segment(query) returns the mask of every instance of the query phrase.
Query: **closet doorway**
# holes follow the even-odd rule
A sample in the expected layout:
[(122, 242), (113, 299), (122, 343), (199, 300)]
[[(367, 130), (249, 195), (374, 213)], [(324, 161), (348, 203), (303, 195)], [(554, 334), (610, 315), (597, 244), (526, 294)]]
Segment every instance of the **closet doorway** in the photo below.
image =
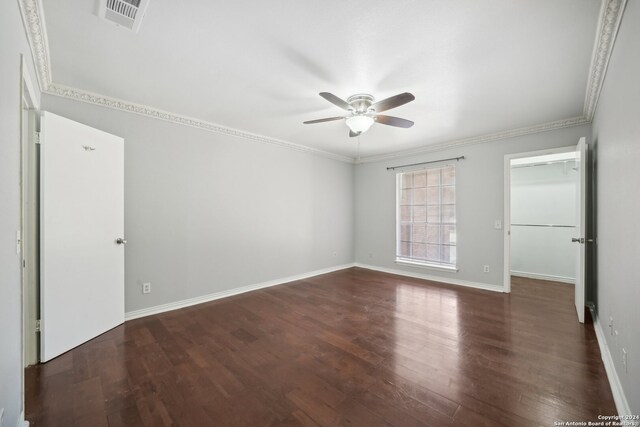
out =
[(505, 292), (511, 292), (512, 281), (537, 286), (549, 285), (550, 293), (569, 286), (573, 288), (574, 299), (579, 322), (584, 322), (585, 290), (584, 282), (585, 260), (584, 254), (587, 241), (585, 234), (585, 216), (586, 146), (583, 137), (577, 146), (539, 152), (505, 156), (505, 270), (504, 274)]

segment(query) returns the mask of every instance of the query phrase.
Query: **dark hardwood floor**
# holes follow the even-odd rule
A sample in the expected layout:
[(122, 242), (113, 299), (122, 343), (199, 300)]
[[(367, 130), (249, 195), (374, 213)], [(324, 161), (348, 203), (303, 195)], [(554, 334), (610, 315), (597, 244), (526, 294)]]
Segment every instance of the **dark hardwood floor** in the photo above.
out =
[(553, 426), (555, 421), (597, 420), (597, 414), (615, 415), (615, 409), (592, 324), (578, 325), (571, 286), (535, 280), (514, 278), (511, 295), (451, 286), (355, 268), (131, 321), (47, 363), (26, 369), (26, 418), (35, 426), (290, 426), (342, 425), (361, 426), (496, 426)]

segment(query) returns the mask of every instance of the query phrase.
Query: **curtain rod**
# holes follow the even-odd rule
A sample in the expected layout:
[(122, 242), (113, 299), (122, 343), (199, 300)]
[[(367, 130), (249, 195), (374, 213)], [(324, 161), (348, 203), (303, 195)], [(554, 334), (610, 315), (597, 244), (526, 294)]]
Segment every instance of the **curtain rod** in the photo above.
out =
[(425, 164), (436, 163), (453, 160), (459, 161), (465, 159), (464, 155), (459, 157), (449, 158), (445, 159), (430, 161), (423, 162), (411, 164), (394, 166), (385, 168), (388, 170), (394, 170), (398, 168), (408, 167), (421, 165)]

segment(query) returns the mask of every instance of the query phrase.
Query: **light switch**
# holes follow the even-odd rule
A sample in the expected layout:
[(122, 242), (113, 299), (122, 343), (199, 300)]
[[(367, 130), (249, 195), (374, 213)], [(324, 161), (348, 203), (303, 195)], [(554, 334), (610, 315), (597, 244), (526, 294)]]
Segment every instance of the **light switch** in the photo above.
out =
[(494, 228), (498, 230), (501, 229), (502, 229), (502, 221), (500, 220), (495, 220), (494, 223)]

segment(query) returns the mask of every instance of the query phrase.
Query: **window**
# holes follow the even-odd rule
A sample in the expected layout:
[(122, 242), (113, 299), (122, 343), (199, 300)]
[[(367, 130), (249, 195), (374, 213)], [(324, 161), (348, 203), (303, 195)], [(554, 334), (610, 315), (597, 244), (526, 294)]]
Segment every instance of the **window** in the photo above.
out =
[(456, 269), (456, 228), (455, 165), (447, 166), (397, 174), (397, 240), (396, 261), (452, 269)]

